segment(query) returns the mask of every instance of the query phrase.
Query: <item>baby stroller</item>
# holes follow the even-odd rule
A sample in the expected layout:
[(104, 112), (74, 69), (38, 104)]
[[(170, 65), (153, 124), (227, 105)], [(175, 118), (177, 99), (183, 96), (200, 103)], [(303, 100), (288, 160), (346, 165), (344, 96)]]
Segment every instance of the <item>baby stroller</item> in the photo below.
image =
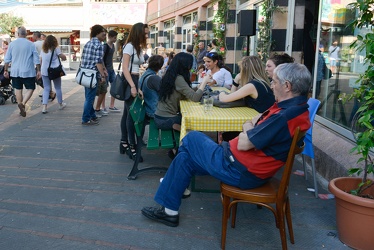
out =
[(0, 105), (4, 105), (6, 100), (10, 98), (12, 103), (17, 103), (15, 95), (11, 83), (10, 85), (11, 80), (4, 77), (3, 72), (4, 74), (4, 66), (2, 65), (0, 65)]

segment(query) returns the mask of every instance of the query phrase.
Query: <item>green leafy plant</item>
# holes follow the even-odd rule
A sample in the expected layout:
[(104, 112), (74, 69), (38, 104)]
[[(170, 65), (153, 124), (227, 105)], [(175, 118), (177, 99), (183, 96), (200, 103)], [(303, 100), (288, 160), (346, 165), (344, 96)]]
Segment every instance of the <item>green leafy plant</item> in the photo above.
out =
[(226, 54), (226, 46), (225, 42), (226, 32), (226, 26), (227, 18), (230, 2), (230, 0), (225, 0), (219, 1), (217, 0), (218, 4), (218, 9), (213, 19), (214, 27), (213, 25), (213, 30), (214, 36), (218, 41), (218, 46), (217, 53), (223, 56)]
[(365, 54), (365, 62), (368, 66), (366, 70), (360, 75), (357, 81), (360, 85), (359, 88), (355, 89), (353, 94), (350, 95), (348, 99), (356, 98), (360, 105), (352, 122), (352, 131), (356, 140), (356, 145), (351, 151), (361, 155), (357, 163), (363, 162), (363, 167), (356, 167), (349, 169), (349, 174), (354, 175), (352, 174), (363, 175), (362, 180), (356, 189), (351, 191), (350, 193), (358, 196), (367, 197), (362, 194), (364, 190), (374, 185), (373, 180), (368, 179), (368, 175), (374, 173), (374, 163), (370, 153), (374, 148), (374, 48), (373, 15), (372, 6), (374, 6), (374, 0), (357, 0), (357, 2), (349, 4), (348, 7), (356, 10), (358, 14), (357, 18), (350, 23), (349, 27), (361, 29), (362, 28), (368, 29), (367, 33), (363, 35), (358, 35), (356, 40), (349, 47)]
[(280, 7), (274, 4), (275, 0), (265, 0), (262, 4), (260, 11), (261, 18), (258, 22), (259, 31), (258, 32), (257, 51), (258, 55), (264, 63), (266, 63), (274, 46), (274, 41), (272, 38), (272, 24), (273, 16), (274, 12), (283, 12)]
[(0, 34), (6, 34), (11, 35), (12, 33), (12, 28), (17, 27), (23, 25), (24, 21), (22, 17), (18, 17), (11, 15), (13, 14), (6, 13), (2, 13), (4, 14), (0, 14)]

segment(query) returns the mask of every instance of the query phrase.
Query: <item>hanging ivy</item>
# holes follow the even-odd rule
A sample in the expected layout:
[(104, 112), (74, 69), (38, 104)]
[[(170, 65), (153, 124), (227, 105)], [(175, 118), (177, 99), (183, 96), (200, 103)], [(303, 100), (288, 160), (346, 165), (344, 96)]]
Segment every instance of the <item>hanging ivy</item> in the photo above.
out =
[(231, 1), (229, 0), (224, 0), (220, 1), (216, 0), (218, 1), (213, 2), (213, 4), (218, 3), (218, 8), (216, 13), (213, 19), (213, 30), (214, 38), (216, 38), (218, 42), (218, 44), (217, 53), (223, 56), (224, 58), (226, 51), (226, 46), (225, 42), (226, 34), (226, 25), (228, 12)]
[(274, 5), (274, 0), (265, 0), (262, 5), (262, 7), (260, 13), (261, 18), (258, 20), (259, 34), (258, 32), (257, 51), (258, 55), (262, 60), (265, 64), (271, 53), (270, 52), (273, 50), (274, 44), (274, 40), (272, 40), (272, 35), (271, 31), (272, 29), (272, 25), (273, 13), (277, 11), (282, 13), (282, 11), (279, 7)]
[(193, 37), (194, 50), (193, 52), (196, 57), (197, 57), (199, 52), (199, 48), (198, 45), (200, 41), (200, 37), (199, 30), (197, 24), (194, 24), (193, 27), (192, 31)]

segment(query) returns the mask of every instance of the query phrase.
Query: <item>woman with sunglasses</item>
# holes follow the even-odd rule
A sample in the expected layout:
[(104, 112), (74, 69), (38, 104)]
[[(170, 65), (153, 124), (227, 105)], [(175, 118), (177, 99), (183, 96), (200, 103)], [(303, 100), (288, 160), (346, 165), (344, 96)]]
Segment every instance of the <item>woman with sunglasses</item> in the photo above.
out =
[(266, 74), (264, 67), (260, 58), (256, 56), (246, 56), (241, 59), (240, 85), (234, 81), (232, 82), (233, 86), (229, 95), (223, 92), (219, 94), (219, 100), (222, 102), (230, 102), (238, 100), (243, 98), (247, 106), (254, 109), (260, 113), (262, 113), (272, 106), (274, 104), (275, 100), (273, 92), (270, 87), (270, 83)]
[(232, 76), (230, 72), (226, 67), (224, 64), (222, 56), (221, 56), (215, 52), (209, 52), (204, 58), (205, 65), (207, 70), (207, 74), (211, 79), (211, 80), (208, 84), (209, 86), (224, 87), (231, 89), (232, 81)]

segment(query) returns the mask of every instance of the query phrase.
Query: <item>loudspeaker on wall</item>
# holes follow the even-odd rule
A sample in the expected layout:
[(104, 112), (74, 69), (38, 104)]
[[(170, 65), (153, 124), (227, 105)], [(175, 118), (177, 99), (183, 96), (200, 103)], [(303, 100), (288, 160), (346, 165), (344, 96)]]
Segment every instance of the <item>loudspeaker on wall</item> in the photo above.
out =
[(238, 14), (238, 31), (240, 36), (252, 36), (256, 34), (256, 10), (241, 10)]

